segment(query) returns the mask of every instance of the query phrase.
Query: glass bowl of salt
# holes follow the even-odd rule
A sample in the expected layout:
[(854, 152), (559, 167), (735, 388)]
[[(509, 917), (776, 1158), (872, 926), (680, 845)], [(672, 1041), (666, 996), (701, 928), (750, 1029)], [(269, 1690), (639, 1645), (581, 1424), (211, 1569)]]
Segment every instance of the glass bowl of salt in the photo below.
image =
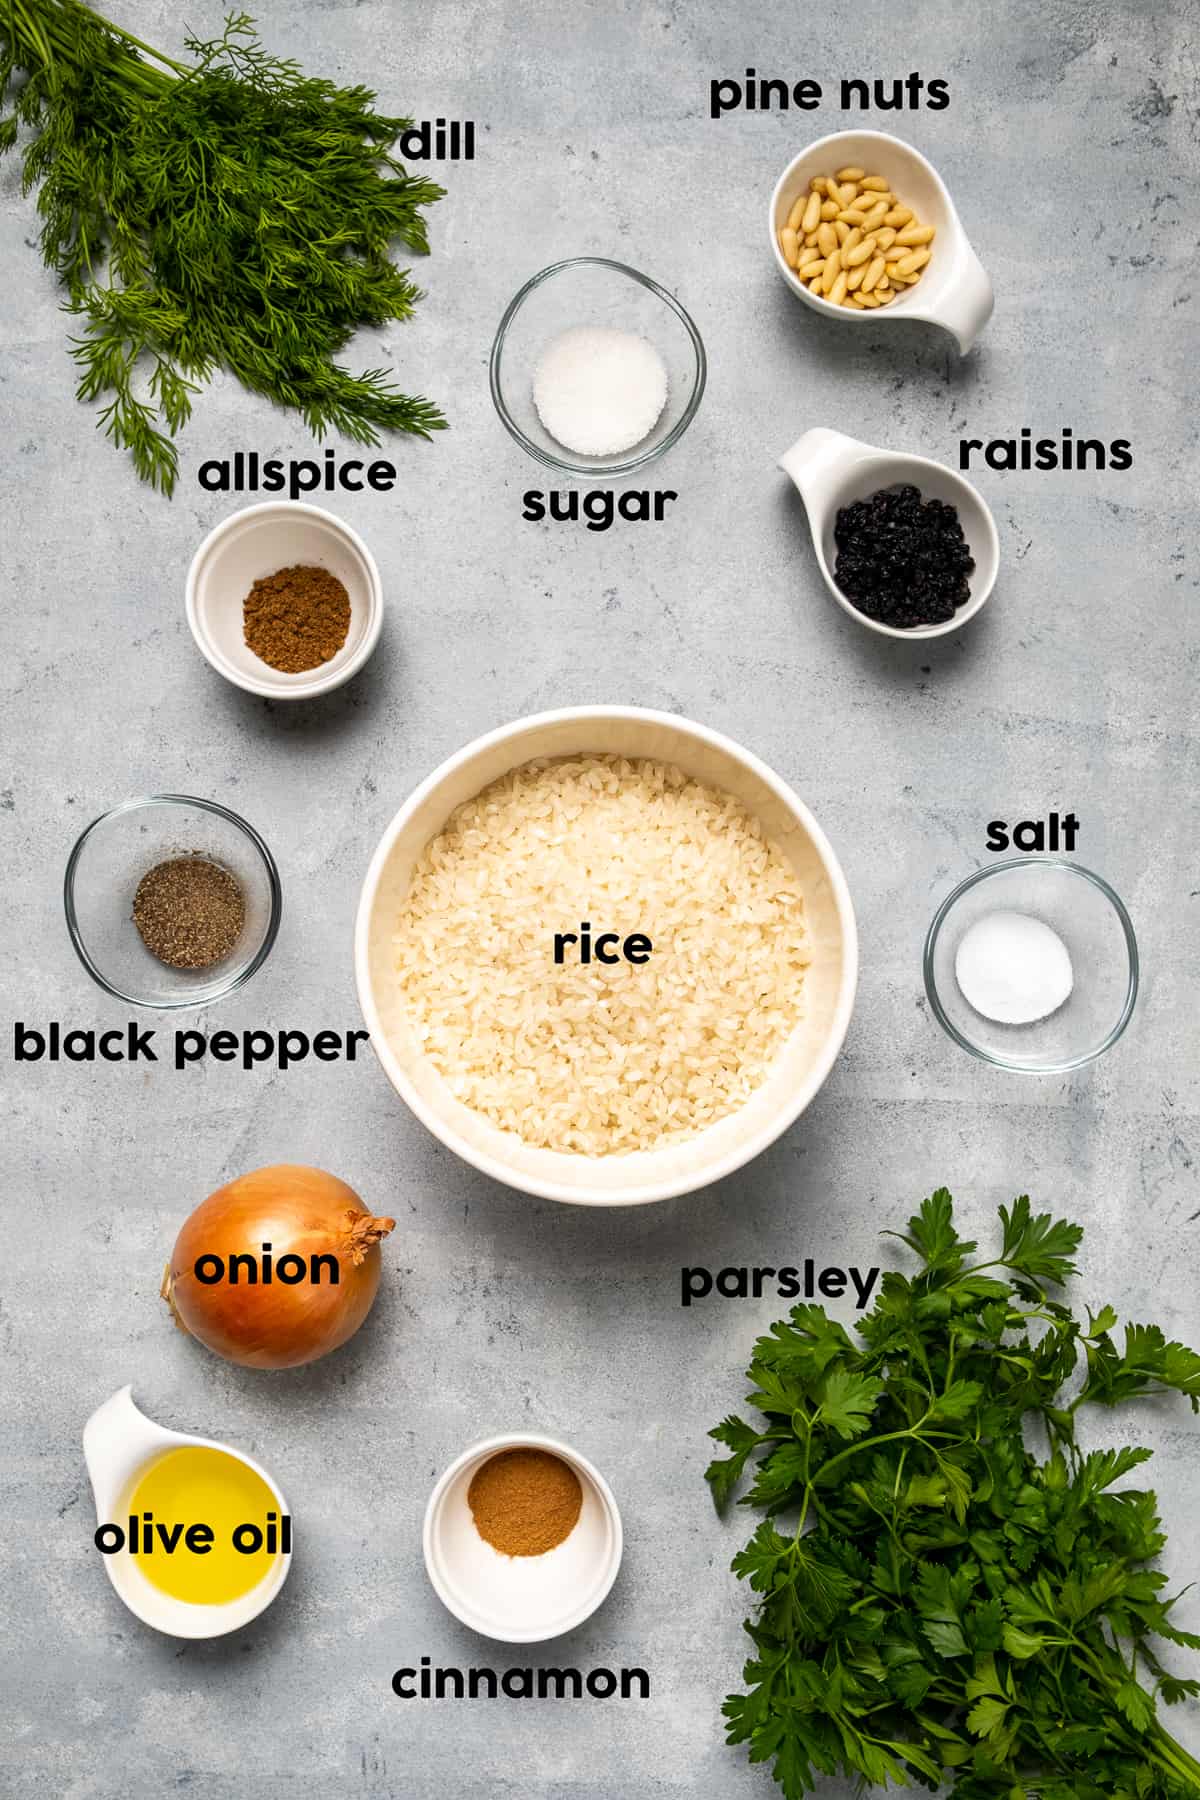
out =
[(924, 953), (924, 985), (933, 1014), (952, 1040), (978, 1058), (1002, 1068), (1029, 1073), (1062, 1073), (1083, 1066), (1114, 1046), (1128, 1025), (1138, 993), (1139, 963), (1134, 929), (1122, 901), (1106, 881), (1080, 865), (1057, 857), (1023, 856), (990, 865), (969, 875), (940, 905), (930, 927)]
[(664, 454), (683, 436), (698, 409), (706, 381), (706, 355), (698, 330), (679, 300), (647, 275), (611, 259), (586, 256), (560, 261), (538, 272), (522, 286), (507, 307), (493, 343), (490, 366), (491, 394), (502, 423), (528, 454), (551, 469), (570, 475), (608, 479), (633, 473)]

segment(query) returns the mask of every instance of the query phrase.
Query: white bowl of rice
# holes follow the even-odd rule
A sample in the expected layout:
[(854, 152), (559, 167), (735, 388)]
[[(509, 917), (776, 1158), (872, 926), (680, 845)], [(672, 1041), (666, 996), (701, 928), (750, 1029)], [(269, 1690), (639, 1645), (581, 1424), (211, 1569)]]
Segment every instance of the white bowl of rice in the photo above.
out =
[(375, 1050), (392, 1085), (426, 1127), (466, 1163), (529, 1194), (584, 1205), (637, 1205), (685, 1193), (727, 1176), (759, 1154), (804, 1111), (827, 1077), (846, 1035), (857, 982), (857, 935), (847, 884), (827, 838), (796, 794), (756, 757), (727, 738), (675, 715), (633, 708), (585, 707), (527, 717), (470, 743), (424, 780), (394, 818), (371, 860), (357, 915), (355, 953), (358, 995)]

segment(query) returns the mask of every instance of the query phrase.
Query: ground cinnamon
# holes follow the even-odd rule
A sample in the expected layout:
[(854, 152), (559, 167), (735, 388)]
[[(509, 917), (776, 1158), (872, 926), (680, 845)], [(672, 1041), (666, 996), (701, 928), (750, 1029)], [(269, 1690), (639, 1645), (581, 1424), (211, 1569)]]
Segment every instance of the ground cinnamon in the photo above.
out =
[(313, 565), (293, 565), (255, 581), (244, 602), (244, 638), (251, 651), (276, 670), (292, 673), (307, 671), (328, 661), (340, 650), (347, 637), (351, 619), (349, 596), (343, 583), (328, 571)]
[(468, 1490), (468, 1500), (479, 1534), (496, 1549), (509, 1556), (538, 1556), (550, 1550), (566, 1539), (578, 1520), (582, 1505), (582, 1488), (576, 1472), (559, 1457), (537, 1448), (517, 1448), (493, 1456), (475, 1472)]

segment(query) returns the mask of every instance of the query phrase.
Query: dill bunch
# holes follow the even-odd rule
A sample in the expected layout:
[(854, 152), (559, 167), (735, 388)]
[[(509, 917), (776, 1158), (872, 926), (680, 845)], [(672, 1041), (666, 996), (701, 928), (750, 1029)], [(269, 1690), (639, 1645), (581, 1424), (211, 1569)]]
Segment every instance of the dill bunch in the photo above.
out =
[(446, 422), (433, 402), (399, 392), (385, 368), (352, 373), (335, 359), (358, 327), (409, 317), (420, 291), (390, 259), (394, 240), (423, 255), (429, 247), (422, 211), (444, 192), (431, 181), (410, 176), (388, 151), (411, 120), (375, 113), (373, 92), (312, 77), (263, 50), (250, 15), (229, 14), (220, 38), (187, 40), (190, 66), (170, 59), (76, 0), (0, 0), (0, 152), (12, 149), (24, 133), (24, 190), (38, 189), (41, 255), (66, 290), (65, 308), (83, 322), (71, 350), (79, 367), (78, 398), (102, 404), (98, 422), (152, 486), (171, 494), (179, 468), (175, 439), (203, 382), (224, 367), (247, 389), (300, 412), (317, 438), (332, 430), (369, 445), (385, 430), (428, 435)]

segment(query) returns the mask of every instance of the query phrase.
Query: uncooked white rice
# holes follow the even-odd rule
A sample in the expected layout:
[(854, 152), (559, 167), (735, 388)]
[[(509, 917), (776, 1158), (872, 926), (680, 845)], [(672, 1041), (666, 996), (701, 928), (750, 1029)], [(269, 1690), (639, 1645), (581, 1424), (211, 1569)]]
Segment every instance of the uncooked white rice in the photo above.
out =
[[(458, 1099), (531, 1145), (594, 1156), (652, 1149), (693, 1136), (746, 1103), (801, 1016), (804, 975), (810, 958), (801, 889), (790, 865), (741, 802), (664, 762), (587, 755), (525, 763), (459, 807), (419, 858), (394, 937), (400, 991), (418, 1042)], [(553, 961), (554, 933), (577, 931), (585, 919), (593, 932), (649, 935), (654, 949), (646, 965), (606, 964)]]

